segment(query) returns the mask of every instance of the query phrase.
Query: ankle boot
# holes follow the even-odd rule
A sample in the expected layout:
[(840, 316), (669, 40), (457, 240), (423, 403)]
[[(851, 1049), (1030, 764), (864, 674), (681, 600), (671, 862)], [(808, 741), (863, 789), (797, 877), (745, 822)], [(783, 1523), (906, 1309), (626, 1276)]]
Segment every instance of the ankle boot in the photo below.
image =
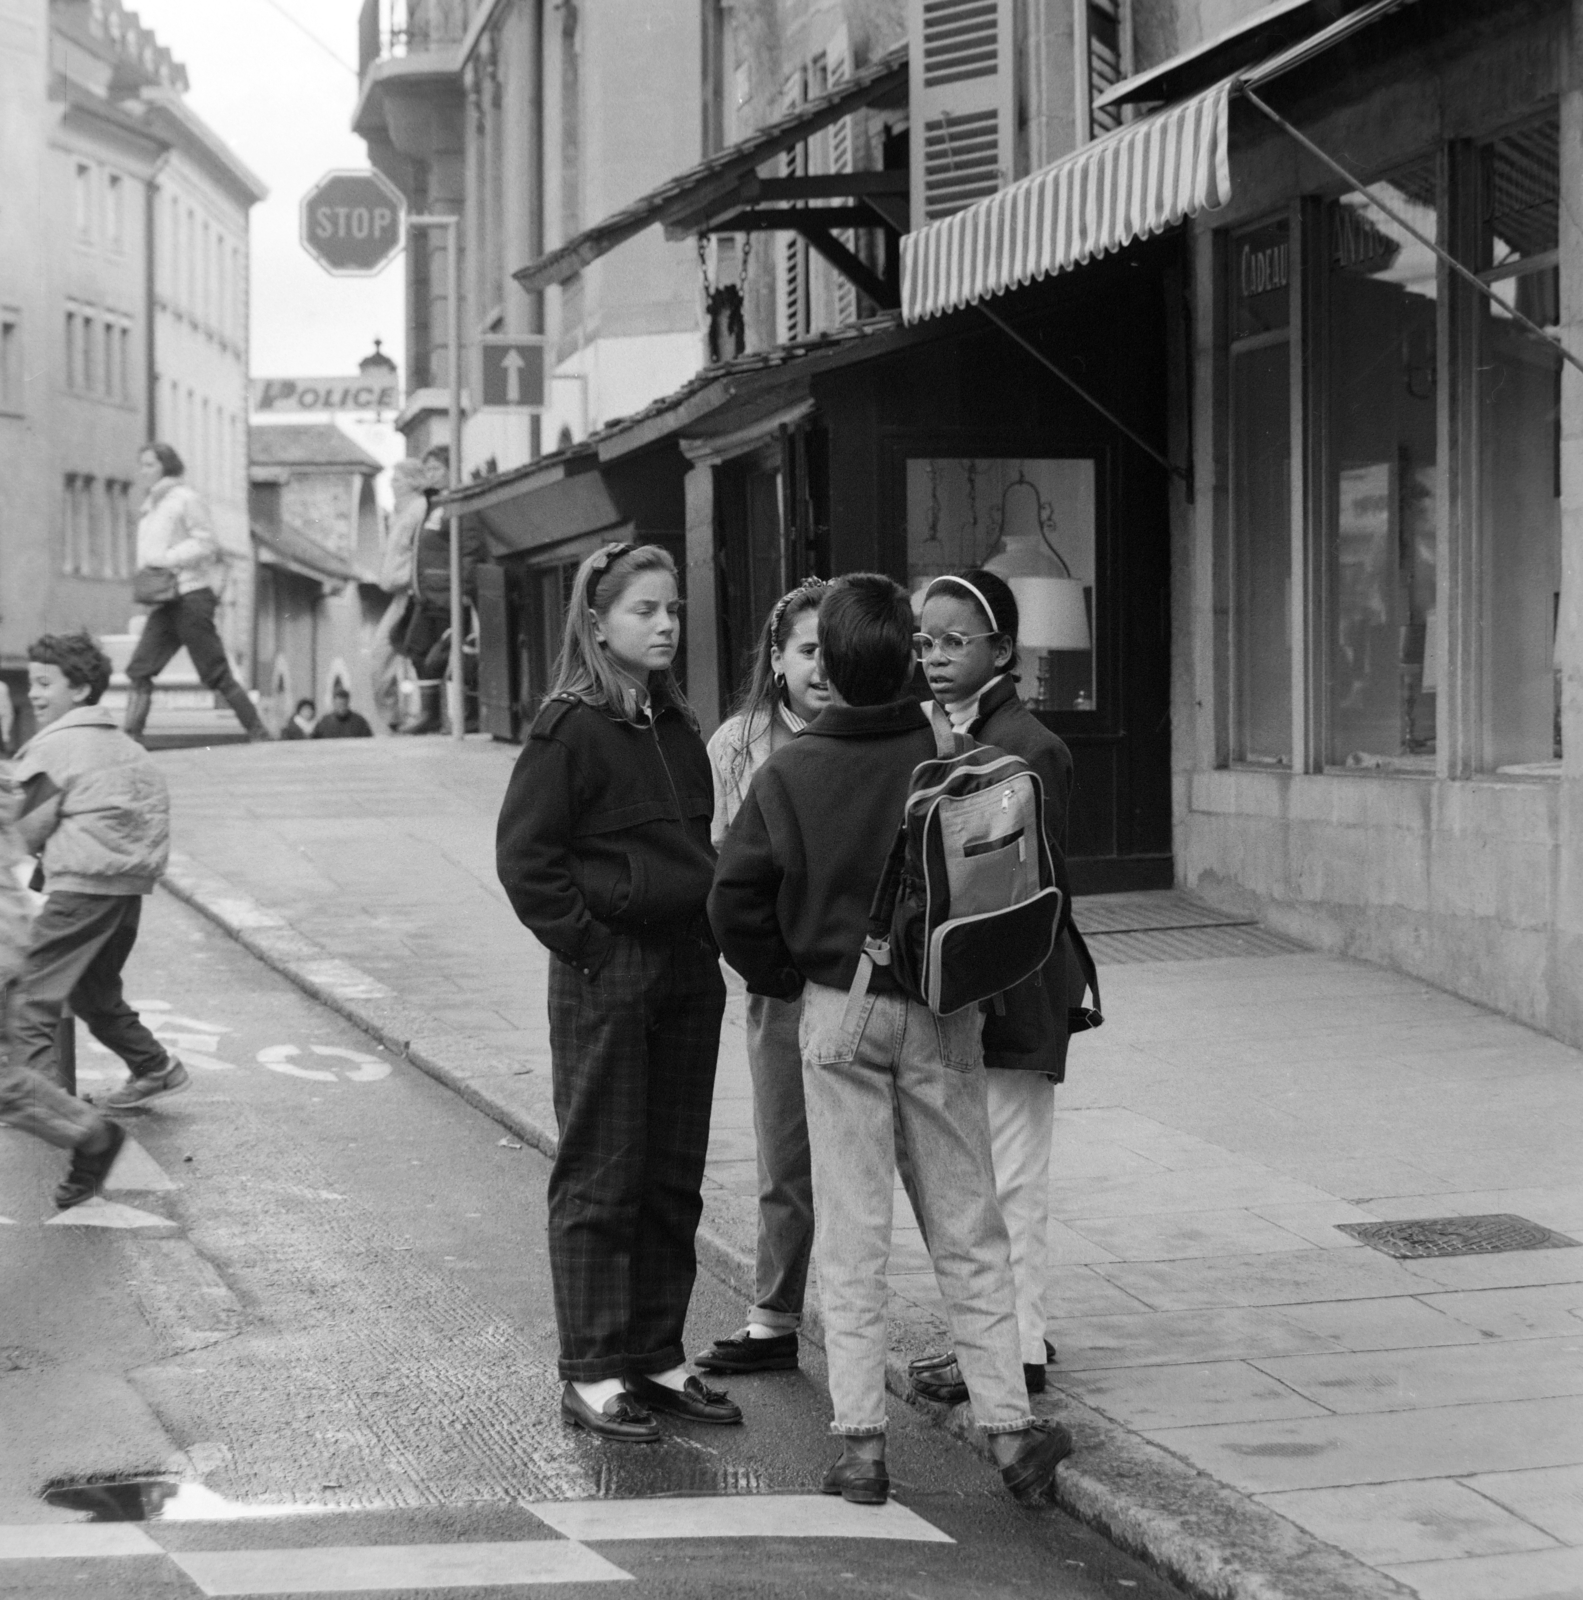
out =
[(428, 734), (440, 731), (442, 724), (441, 708), (442, 682), (438, 680), (424, 680), (419, 683), (420, 703), (418, 718), (404, 727), (403, 732), (410, 735)]
[(152, 688), (146, 684), (134, 684), (130, 691), (127, 703), (123, 730), (128, 736), (141, 742), (145, 725), (152, 706)]
[(234, 684), (223, 692), (224, 698), (253, 742), (268, 742), (272, 736), (262, 722), (256, 708), (247, 692), (239, 685)]

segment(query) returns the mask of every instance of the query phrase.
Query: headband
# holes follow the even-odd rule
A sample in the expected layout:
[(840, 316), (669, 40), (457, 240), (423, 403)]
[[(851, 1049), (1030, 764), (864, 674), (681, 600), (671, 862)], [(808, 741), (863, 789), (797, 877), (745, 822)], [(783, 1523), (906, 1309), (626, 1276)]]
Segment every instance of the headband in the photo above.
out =
[(808, 576), (796, 587), (782, 596), (776, 603), (771, 612), (769, 626), (771, 639), (778, 633), (786, 612), (792, 603), (804, 595), (810, 595), (829, 586), (829, 581), (817, 576)]
[(592, 609), (599, 584), (608, 568), (616, 561), (633, 552), (640, 547), (627, 543), (615, 543), (600, 550), (590, 561), (590, 574), (585, 596), (587, 605)]
[(925, 602), (939, 584), (952, 584), (969, 593), (980, 606), (995, 632), (1003, 634), (1006, 630), (1000, 627), (993, 608), (983, 594), (975, 585), (965, 578), (949, 575), (942, 575), (931, 580), (925, 591), (924, 597)]

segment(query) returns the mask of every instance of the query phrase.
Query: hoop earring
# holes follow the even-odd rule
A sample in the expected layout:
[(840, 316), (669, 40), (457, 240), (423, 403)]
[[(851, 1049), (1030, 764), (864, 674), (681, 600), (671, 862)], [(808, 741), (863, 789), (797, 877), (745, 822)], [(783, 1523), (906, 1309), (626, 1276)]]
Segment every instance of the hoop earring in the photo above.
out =
[(776, 691), (783, 694), (786, 688), (786, 678), (784, 673), (774, 673), (772, 679)]

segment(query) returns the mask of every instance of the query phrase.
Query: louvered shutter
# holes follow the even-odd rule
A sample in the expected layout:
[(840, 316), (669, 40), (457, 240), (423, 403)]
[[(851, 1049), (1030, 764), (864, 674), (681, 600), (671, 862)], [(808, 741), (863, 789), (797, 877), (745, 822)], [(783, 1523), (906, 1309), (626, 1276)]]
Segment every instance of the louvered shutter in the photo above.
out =
[[(832, 173), (849, 173), (855, 170), (856, 118), (849, 115), (833, 124), (829, 132), (829, 164)], [(850, 43), (846, 27), (842, 25), (827, 48), (828, 82), (832, 90), (849, 80), (852, 72)], [(853, 322), (857, 319), (857, 295), (855, 287), (847, 277), (830, 269), (833, 280), (834, 323), (839, 327)], [(857, 250), (856, 234), (851, 230), (840, 230), (835, 237), (849, 249)]]
[(1092, 109), (1094, 101), (1122, 78), (1121, 27), (1118, 0), (1086, 0), (1090, 114), (1090, 137), (1097, 138), (1121, 125), (1120, 107), (1111, 106), (1098, 110)]
[[(776, 261), (777, 342), (784, 343), (803, 338), (808, 331), (809, 317), (808, 248), (805, 240), (794, 232), (777, 233)], [(785, 81), (780, 96), (780, 115), (784, 116), (795, 110), (803, 100), (803, 72), (800, 68)], [(804, 176), (807, 171), (807, 144), (798, 144), (785, 152), (780, 159), (780, 174), (785, 177)]]
[(911, 214), (914, 228), (950, 215), (1006, 186), (1013, 179), (1014, 96), (1012, 0), (910, 0)]

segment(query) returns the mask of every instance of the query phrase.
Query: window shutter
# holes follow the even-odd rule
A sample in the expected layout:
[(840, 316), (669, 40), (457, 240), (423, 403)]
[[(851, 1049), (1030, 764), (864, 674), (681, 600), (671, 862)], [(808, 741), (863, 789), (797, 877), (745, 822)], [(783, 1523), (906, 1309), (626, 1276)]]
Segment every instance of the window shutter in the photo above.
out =
[[(777, 342), (784, 343), (803, 338), (807, 332), (809, 319), (808, 248), (805, 240), (795, 233), (784, 232), (777, 235), (776, 262)], [(778, 114), (784, 116), (795, 110), (803, 101), (803, 72), (800, 67), (783, 83)], [(780, 159), (780, 174), (785, 177), (807, 176), (807, 144), (799, 144), (786, 151)]]
[(1087, 40), (1090, 137), (1095, 138), (1122, 125), (1120, 108), (1115, 106), (1093, 110), (1093, 102), (1122, 78), (1121, 20), (1118, 0), (1085, 0), (1087, 16)]
[[(849, 173), (855, 170), (856, 118), (848, 115), (834, 124), (829, 132), (829, 164), (831, 173)], [(832, 90), (849, 80), (852, 73), (852, 60), (848, 33), (844, 23), (827, 47), (828, 83)], [(845, 275), (829, 270), (834, 282), (834, 323), (839, 327), (857, 320), (857, 295), (855, 287)], [(840, 230), (835, 237), (849, 249), (857, 251), (856, 236), (852, 230)]]
[(1014, 121), (1013, 24), (1012, 0), (910, 0), (911, 215), (914, 227), (950, 215), (996, 192), (1012, 180)]

